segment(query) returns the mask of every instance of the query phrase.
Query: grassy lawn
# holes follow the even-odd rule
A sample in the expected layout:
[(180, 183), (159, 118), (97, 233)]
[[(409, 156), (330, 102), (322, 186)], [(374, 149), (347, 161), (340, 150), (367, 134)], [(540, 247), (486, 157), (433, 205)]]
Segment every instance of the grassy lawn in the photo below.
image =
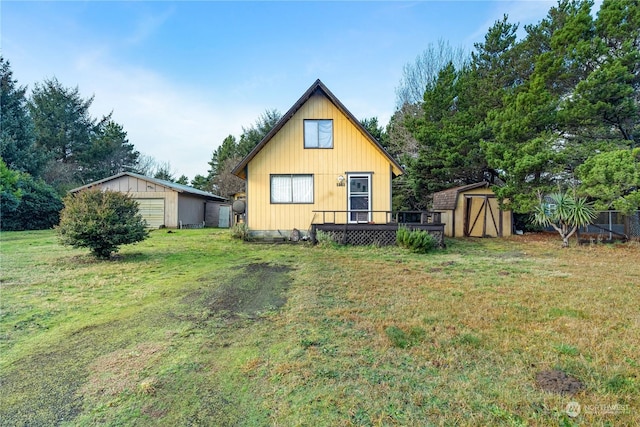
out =
[[(59, 246), (53, 231), (2, 233), (0, 292), (0, 426), (96, 425), (239, 426), (518, 425), (639, 425), (640, 419), (640, 244), (560, 248), (560, 240), (528, 236), (500, 239), (448, 241), (448, 249), (421, 256), (396, 248), (245, 244), (231, 239), (225, 230), (154, 231), (148, 241), (124, 248), (110, 261), (94, 261), (87, 252)], [(574, 379), (573, 395), (544, 390), (540, 374), (559, 370)], [(572, 401), (581, 405), (577, 416), (569, 417), (565, 408)]]

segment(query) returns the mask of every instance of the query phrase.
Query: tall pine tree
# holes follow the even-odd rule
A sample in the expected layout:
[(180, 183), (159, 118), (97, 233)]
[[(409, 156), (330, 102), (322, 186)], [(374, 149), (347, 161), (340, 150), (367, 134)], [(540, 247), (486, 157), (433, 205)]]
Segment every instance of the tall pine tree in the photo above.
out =
[(0, 56), (0, 153), (7, 167), (16, 171), (26, 172), (34, 176), (40, 176), (46, 162), (46, 158), (40, 150), (35, 146), (36, 138), (34, 124), (29, 112), (25, 95), (27, 87), (19, 87), (13, 76), (9, 62)]

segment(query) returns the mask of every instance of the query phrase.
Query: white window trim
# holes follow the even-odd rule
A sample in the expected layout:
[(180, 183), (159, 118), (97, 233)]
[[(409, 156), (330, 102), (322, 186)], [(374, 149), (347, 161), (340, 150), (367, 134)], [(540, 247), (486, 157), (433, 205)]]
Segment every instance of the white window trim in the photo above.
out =
[[(372, 215), (371, 210), (373, 205), (372, 200), (372, 173), (347, 173), (347, 204), (349, 213), (348, 214), (348, 223), (356, 223), (365, 222), (365, 221), (352, 219), (352, 214), (356, 213), (356, 216), (358, 216), (357, 212), (365, 212), (358, 209), (352, 209), (351, 204), (351, 199), (352, 195), (351, 188), (351, 179), (358, 178), (367, 178), (368, 182), (368, 188), (366, 194), (368, 202), (368, 207), (366, 215), (366, 223), (372, 221)], [(364, 195), (365, 192), (356, 193), (356, 197)]]

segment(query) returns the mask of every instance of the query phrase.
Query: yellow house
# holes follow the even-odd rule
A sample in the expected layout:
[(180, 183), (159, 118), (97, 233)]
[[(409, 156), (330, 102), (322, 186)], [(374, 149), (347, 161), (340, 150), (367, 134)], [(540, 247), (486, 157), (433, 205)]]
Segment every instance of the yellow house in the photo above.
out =
[(388, 220), (392, 197), (391, 182), (394, 177), (403, 173), (401, 166), (395, 161), (321, 81), (317, 80), (300, 98), (256, 147), (236, 166), (233, 173), (246, 181), (247, 204), (246, 209), (246, 222), (252, 235), (276, 236), (289, 237), (294, 228), (305, 234), (315, 222), (350, 223), (384, 223)]

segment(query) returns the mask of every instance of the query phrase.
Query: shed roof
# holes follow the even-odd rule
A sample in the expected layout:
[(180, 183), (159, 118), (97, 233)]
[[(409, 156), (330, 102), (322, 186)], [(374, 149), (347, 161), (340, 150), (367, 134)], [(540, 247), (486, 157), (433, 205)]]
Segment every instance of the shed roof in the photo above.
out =
[(227, 199), (221, 196), (194, 188), (190, 186), (184, 185), (169, 181), (150, 177), (130, 172), (121, 172), (121, 173), (96, 181), (90, 183), (80, 187), (70, 190), (70, 193), (75, 193), (82, 190), (87, 189), (106, 182), (125, 176), (129, 176), (151, 182), (174, 190), (180, 193), (185, 193), (195, 195), (217, 201), (226, 201)]
[(433, 198), (433, 209), (438, 210), (450, 210), (455, 209), (457, 201), (458, 195), (463, 192), (470, 190), (489, 186), (488, 182), (482, 180), (482, 182), (456, 187), (434, 193)]
[(318, 78), (292, 107), (286, 112), (273, 128), (243, 160), (233, 169), (232, 173), (241, 178), (246, 180), (246, 166), (258, 153), (282, 128), (295, 114), (315, 93), (320, 92), (324, 94), (367, 138), (381, 153), (386, 156), (392, 165), (394, 175), (404, 174), (403, 168), (366, 129), (324, 84)]

